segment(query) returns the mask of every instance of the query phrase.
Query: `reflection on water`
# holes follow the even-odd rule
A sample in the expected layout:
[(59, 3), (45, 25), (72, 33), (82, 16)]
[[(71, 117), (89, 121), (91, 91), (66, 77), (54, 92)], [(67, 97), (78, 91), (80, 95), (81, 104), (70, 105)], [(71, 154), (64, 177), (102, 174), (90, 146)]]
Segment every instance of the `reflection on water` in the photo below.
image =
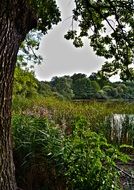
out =
[(106, 118), (106, 134), (108, 137), (109, 141), (114, 142), (112, 143), (123, 144), (129, 144), (134, 146), (134, 115), (122, 114), (115, 114)]

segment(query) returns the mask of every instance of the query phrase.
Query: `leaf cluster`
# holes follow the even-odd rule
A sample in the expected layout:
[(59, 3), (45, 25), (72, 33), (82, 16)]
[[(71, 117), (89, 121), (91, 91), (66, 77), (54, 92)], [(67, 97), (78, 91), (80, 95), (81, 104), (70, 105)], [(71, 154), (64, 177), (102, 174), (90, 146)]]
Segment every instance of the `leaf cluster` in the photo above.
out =
[(36, 19), (37, 23), (37, 26), (31, 31), (27, 35), (25, 41), (21, 44), (17, 62), (18, 64), (23, 66), (33, 67), (33, 64), (37, 64), (36, 63), (40, 64), (42, 60), (42, 56), (38, 55), (36, 50), (39, 48), (39, 45), (42, 35), (47, 33), (47, 31), (51, 29), (53, 25), (57, 24), (61, 19), (60, 16), (60, 12), (55, 1), (56, 0), (26, 0), (32, 10), (31, 14), (33, 14)]
[(41, 31), (45, 34), (48, 30), (52, 28), (52, 25), (57, 24), (60, 20), (60, 13), (59, 8), (58, 8), (56, 3), (55, 0), (28, 0), (33, 9), (33, 10), (36, 15), (38, 22), (37, 26), (37, 30)]
[(124, 80), (128, 79), (133, 80), (134, 78), (134, 71), (131, 65), (133, 61), (134, 51), (134, 29), (133, 31), (134, 25), (134, 2), (129, 0), (124, 1), (120, 0), (115, 1), (111, 0), (75, 0), (76, 7), (73, 11), (73, 22), (77, 22), (77, 28), (74, 28), (74, 24), (72, 24), (72, 29), (68, 31), (64, 38), (73, 40), (73, 44), (77, 47), (83, 47), (83, 36), (89, 39), (91, 45), (98, 56), (102, 56), (108, 59), (102, 68), (104, 72), (111, 76), (111, 75), (119, 73), (121, 78)]

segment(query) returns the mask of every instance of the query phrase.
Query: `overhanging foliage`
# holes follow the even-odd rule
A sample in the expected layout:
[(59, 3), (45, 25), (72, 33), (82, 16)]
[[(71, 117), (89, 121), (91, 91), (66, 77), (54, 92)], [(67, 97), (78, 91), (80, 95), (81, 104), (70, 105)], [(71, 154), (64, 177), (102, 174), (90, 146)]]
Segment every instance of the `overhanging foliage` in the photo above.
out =
[[(122, 80), (134, 80), (134, 70), (132, 66), (134, 53), (134, 0), (75, 0), (76, 7), (73, 11), (72, 25), (72, 29), (68, 31), (64, 38), (73, 40), (73, 44), (77, 47), (83, 47), (83, 37), (86, 37), (90, 42), (90, 44), (93, 48), (97, 55), (105, 57), (107, 60), (102, 68), (103, 72), (109, 76), (119, 73)], [(77, 23), (77, 28), (74, 27), (74, 23)]]

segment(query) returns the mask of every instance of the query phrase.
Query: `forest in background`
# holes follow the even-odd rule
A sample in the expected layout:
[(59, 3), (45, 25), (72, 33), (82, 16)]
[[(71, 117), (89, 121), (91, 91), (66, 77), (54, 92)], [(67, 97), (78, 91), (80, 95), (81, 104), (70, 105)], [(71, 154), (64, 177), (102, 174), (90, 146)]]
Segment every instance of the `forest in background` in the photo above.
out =
[(92, 73), (89, 77), (84, 74), (80, 73), (70, 76), (64, 75), (66, 76), (58, 77), (56, 76), (51, 79), (51, 81), (40, 81), (35, 78), (35, 75), (33, 71), (25, 70), (24, 70), (19, 67), (17, 67), (15, 72), (14, 81), (14, 96), (18, 96), (20, 95), (27, 98), (29, 97), (33, 97), (39, 95), (43, 95), (41, 96), (48, 97), (53, 96), (61, 99), (76, 100), (88, 100), (92, 99), (101, 100), (107, 100), (111, 99), (118, 100), (134, 100), (134, 82), (132, 81), (126, 81), (110, 82), (110, 81), (107, 77), (103, 76), (101, 72), (96, 73)]

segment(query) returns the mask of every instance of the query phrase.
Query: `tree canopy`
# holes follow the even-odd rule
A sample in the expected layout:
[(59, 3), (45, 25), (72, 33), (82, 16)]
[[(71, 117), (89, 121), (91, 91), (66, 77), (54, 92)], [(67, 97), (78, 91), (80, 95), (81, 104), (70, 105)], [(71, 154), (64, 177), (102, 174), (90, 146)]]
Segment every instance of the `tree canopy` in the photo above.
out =
[(56, 24), (61, 20), (60, 16), (60, 12), (55, 1), (56, 0), (50, 0), (52, 1), (46, 0), (26, 0), (23, 2), (27, 2), (31, 8), (33, 13), (34, 21), (32, 22), (35, 22), (34, 29), (28, 33), (26, 38), (24, 42), (22, 42), (18, 56), (18, 64), (20, 65), (26, 66), (27, 64), (27, 63), (31, 62), (35, 64), (37, 63), (41, 63), (42, 59), (43, 58), (39, 55), (36, 55), (35, 51), (39, 48), (39, 43), (41, 39), (42, 35), (42, 34), (46, 34), (48, 30), (50, 30), (54, 24)]
[[(65, 36), (66, 39), (72, 40), (75, 47), (81, 47), (84, 45), (83, 40), (86, 37), (89, 41), (90, 45), (98, 56), (102, 56), (107, 59), (102, 67), (103, 74), (108, 77), (119, 73), (122, 80), (134, 80), (134, 70), (132, 65), (134, 57), (134, 0), (115, 0), (117, 1), (109, 0), (74, 0), (75, 4), (75, 7), (72, 13), (72, 25)], [(37, 23), (36, 27), (36, 31), (41, 31), (38, 33), (34, 32), (27, 36), (26, 41), (28, 45), (23, 46), (23, 52), (29, 55), (27, 59), (40, 63), (42, 59), (40, 56), (36, 56), (32, 51), (26, 50), (26, 46), (29, 49), (33, 49), (30, 47), (39, 48), (39, 37), (41, 33), (46, 34), (49, 29), (51, 29), (53, 24), (57, 24), (61, 19), (60, 12), (55, 0), (50, 1), (36, 0), (27, 0), (32, 7), (33, 13)]]
[(51, 30), (51, 28), (53, 24), (57, 24), (60, 20), (60, 13), (56, 3), (55, 0), (44, 0), (46, 1), (42, 0), (28, 0), (33, 9), (33, 10), (36, 15), (37, 19), (37, 28), (38, 30), (43, 32), (45, 34), (50, 28)]
[(134, 53), (134, 0), (75, 0), (75, 8), (73, 11), (72, 23), (72, 27), (65, 36), (65, 38), (73, 40), (73, 44), (77, 47), (83, 47), (83, 37), (86, 37), (89, 41), (94, 50), (98, 56), (104, 56), (107, 60), (102, 67), (102, 71), (109, 76), (119, 73), (121, 79), (126, 80), (134, 80), (134, 70), (132, 66)]

